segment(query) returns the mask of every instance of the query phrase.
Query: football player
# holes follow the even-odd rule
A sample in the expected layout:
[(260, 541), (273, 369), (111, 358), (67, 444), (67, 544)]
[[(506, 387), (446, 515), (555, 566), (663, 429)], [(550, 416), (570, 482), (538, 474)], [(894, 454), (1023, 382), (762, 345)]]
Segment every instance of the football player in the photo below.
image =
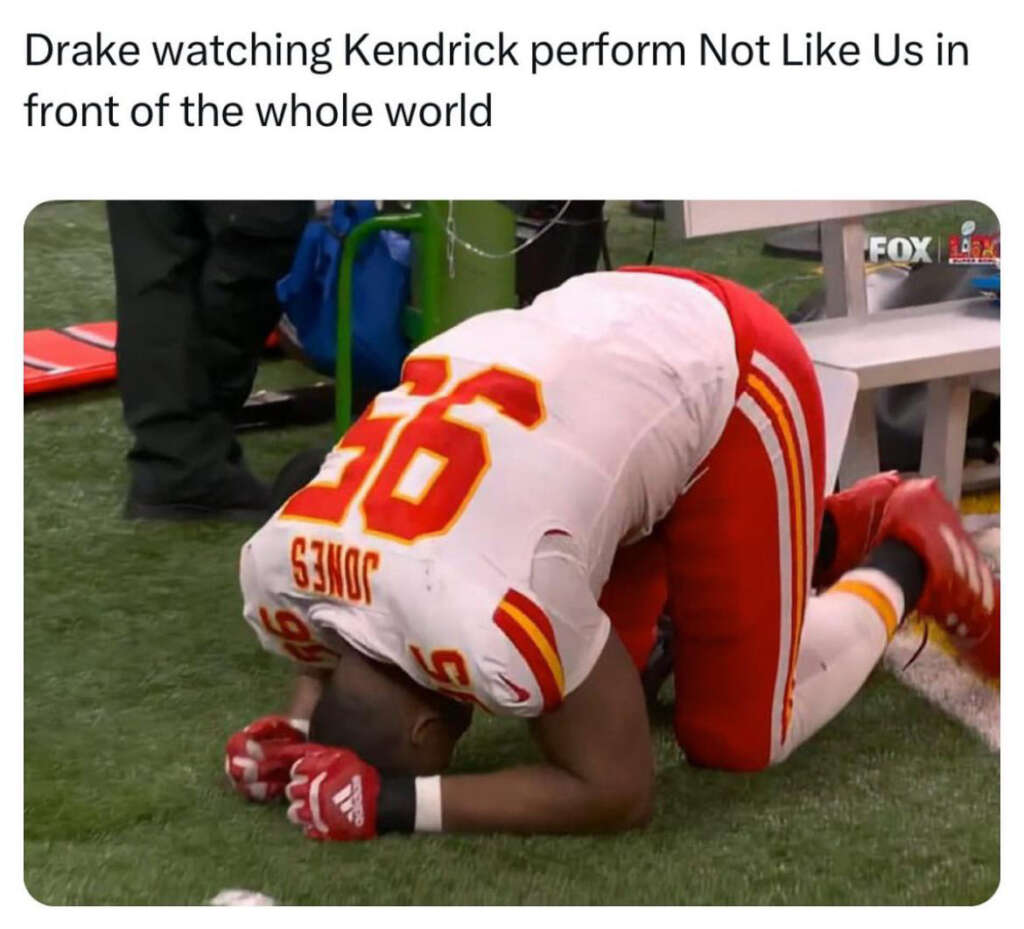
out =
[[(691, 764), (751, 772), (782, 761), (839, 712), (863, 684), (902, 618), (915, 607), (947, 624), (967, 649), (998, 636), (999, 587), (934, 482), (879, 475), (825, 499), (823, 412), (814, 370), (801, 342), (776, 309), (737, 283), (708, 274), (663, 268), (628, 268), (576, 277), (523, 309), (480, 314), (414, 350), (405, 364), (400, 387), (380, 395), (329, 454), (313, 481), (292, 495), (243, 548), (240, 567), (245, 616), (263, 644), (304, 667), (290, 713), (259, 720), (229, 740), (225, 766), (240, 790), (258, 801), (287, 795), (290, 819), (315, 839), (364, 839), (389, 831), (583, 832), (634, 828), (650, 817), (653, 785), (652, 743), (639, 675), (655, 644), (659, 614), (672, 617), (676, 739)], [(473, 710), (526, 719), (545, 761), (481, 774), (442, 775)]]

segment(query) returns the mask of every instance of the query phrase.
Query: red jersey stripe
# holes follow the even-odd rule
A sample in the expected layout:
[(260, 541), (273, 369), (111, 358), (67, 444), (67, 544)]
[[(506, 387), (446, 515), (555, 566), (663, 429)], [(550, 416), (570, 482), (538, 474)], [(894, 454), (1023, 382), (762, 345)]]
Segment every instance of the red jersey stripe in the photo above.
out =
[(559, 687), (554, 673), (538, 647), (528, 633), (512, 616), (499, 606), (493, 617), (495, 623), (510, 640), (519, 652), (534, 676), (540, 689), (545, 713), (559, 707), (562, 700), (562, 693)]

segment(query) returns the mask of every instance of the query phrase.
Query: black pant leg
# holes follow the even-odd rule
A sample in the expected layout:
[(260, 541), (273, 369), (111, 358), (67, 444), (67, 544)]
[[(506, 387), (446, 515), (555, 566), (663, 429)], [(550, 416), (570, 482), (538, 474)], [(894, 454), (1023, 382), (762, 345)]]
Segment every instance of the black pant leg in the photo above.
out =
[(232, 425), (215, 401), (213, 385), (202, 355), (200, 332), (200, 284), (211, 241), (196, 204), (185, 202), (150, 201), (111, 201), (107, 209), (113, 253), (117, 296), (119, 385), (126, 423), (135, 440), (128, 456), (131, 479), (130, 495), (143, 500), (189, 499), (202, 496), (220, 482), (233, 439)]
[(289, 270), (299, 238), (313, 211), (312, 201), (219, 201), (202, 203), (203, 217), (210, 241), (200, 283), (202, 358), (212, 387), (214, 405), (230, 419), (241, 408), (250, 393), (262, 348), (282, 313), (276, 297), (276, 281)]

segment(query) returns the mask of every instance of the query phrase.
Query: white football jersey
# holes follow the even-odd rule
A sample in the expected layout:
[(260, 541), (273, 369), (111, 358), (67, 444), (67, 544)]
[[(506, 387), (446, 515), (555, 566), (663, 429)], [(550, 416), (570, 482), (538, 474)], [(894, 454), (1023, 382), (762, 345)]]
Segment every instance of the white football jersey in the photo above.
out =
[[(608, 635), (608, 620), (595, 605), (619, 546), (646, 535), (667, 512), (720, 436), (734, 403), (738, 372), (732, 328), (723, 304), (698, 284), (660, 274), (605, 272), (582, 275), (541, 296), (527, 309), (482, 313), (418, 347), (406, 360), (401, 386), (380, 395), (325, 460), (316, 480), (293, 496), (244, 546), (240, 565), (246, 617), (266, 647), (308, 664), (330, 666), (329, 630), (371, 658), (398, 665), (418, 683), (501, 714), (533, 716), (552, 709), (588, 676)], [(596, 600), (587, 615), (559, 608), (550, 576), (554, 565), (569, 565)], [(547, 580), (538, 584), (535, 556), (546, 533), (568, 546), (545, 560)]]

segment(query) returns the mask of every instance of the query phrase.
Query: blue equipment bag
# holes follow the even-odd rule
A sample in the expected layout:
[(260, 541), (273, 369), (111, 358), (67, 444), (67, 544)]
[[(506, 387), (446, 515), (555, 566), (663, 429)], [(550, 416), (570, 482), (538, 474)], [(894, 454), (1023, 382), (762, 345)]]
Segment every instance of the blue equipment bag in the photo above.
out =
[[(403, 360), (410, 347), (401, 327), (402, 312), (409, 301), (411, 245), (408, 235), (386, 229), (370, 237), (362, 246), (353, 266), (352, 327), (352, 370), (353, 388), (371, 395), (397, 385)], [(283, 308), (282, 325), (302, 349), (312, 367), (322, 374), (334, 375), (337, 350), (337, 299), (338, 277), (345, 236), (356, 225), (376, 214), (374, 201), (335, 201), (328, 219), (314, 219), (304, 230), (289, 273), (277, 282), (277, 297)]]
[(1000, 302), (1001, 294), (1001, 270), (997, 269), (994, 273), (972, 278), (971, 285), (981, 294), (987, 296), (997, 304)]

